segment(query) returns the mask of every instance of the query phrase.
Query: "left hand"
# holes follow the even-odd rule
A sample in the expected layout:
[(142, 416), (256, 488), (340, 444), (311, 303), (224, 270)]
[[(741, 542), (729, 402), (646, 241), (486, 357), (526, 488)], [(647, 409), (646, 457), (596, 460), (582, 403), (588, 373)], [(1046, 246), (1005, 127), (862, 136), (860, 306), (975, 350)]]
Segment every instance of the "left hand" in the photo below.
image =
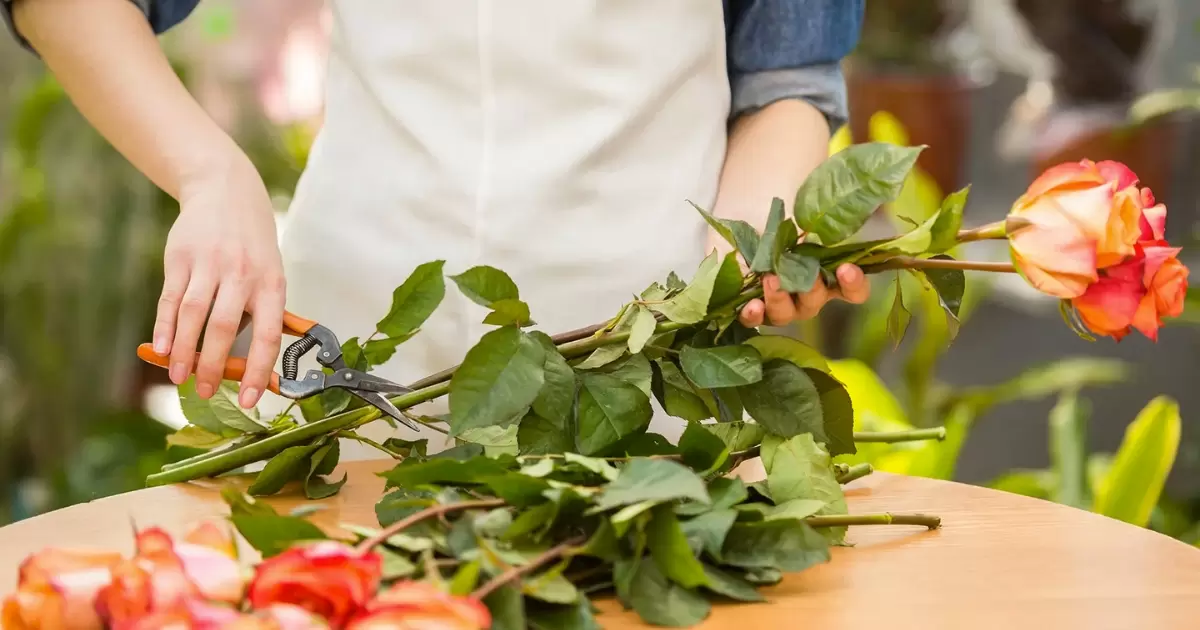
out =
[(762, 281), (765, 297), (749, 301), (740, 311), (739, 320), (742, 325), (753, 328), (763, 325), (780, 326), (799, 320), (812, 319), (831, 299), (841, 299), (852, 304), (861, 304), (869, 298), (870, 285), (861, 269), (853, 264), (843, 264), (836, 271), (839, 286), (830, 290), (820, 277), (809, 292), (797, 295), (788, 294), (781, 289), (778, 277), (774, 275), (764, 275)]

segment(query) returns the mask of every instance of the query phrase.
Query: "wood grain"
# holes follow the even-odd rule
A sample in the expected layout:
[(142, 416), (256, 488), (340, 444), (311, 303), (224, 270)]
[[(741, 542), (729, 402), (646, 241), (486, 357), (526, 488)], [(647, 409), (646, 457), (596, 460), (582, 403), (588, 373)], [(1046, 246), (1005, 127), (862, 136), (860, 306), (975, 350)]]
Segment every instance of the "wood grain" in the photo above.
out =
[[(943, 529), (931, 533), (915, 527), (884, 526), (851, 528), (852, 548), (836, 549), (832, 562), (785, 579), (766, 591), (770, 604), (719, 605), (702, 628), (819, 628), (823, 630), (1057, 629), (1120, 630), (1200, 628), (1200, 551), (1164, 536), (1097, 515), (1046, 502), (967, 485), (876, 473), (851, 485), (848, 493), (851, 512), (928, 512), (943, 516)], [(194, 521), (228, 514), (218, 494), (222, 483), (244, 483), (227, 480), (148, 489), (78, 505), (0, 528), (0, 592), (9, 592), (14, 585), (17, 564), (31, 550), (47, 546), (99, 546), (129, 552), (132, 523), (140, 527), (158, 525), (179, 533)], [(324, 501), (314, 520), (323, 527), (336, 529), (338, 523), (375, 525), (373, 506), (382, 491), (383, 481), (373, 473), (390, 468), (390, 461), (346, 463), (351, 480), (337, 497)], [(621, 611), (616, 602), (604, 601), (600, 619), (605, 628), (642, 628), (634, 614)], [(308, 502), (292, 494), (270, 500), (281, 512)]]

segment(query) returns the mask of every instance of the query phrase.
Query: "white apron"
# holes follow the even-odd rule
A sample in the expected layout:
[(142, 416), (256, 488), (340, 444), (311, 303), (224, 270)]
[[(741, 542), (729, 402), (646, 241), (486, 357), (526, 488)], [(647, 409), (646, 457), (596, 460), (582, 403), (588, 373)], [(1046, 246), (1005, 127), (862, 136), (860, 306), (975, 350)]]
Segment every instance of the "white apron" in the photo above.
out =
[[(324, 323), (344, 338), (369, 335), (390, 306), (391, 293), (419, 263), (442, 259), (448, 275), (485, 263), (512, 275), (541, 330), (551, 334), (602, 321), (615, 313), (635, 293), (674, 270), (689, 279), (705, 253), (706, 226), (686, 201), (712, 206), (725, 151), (729, 90), (726, 76), (723, 7), (717, 0), (441, 0), (434, 2), (381, 2), (377, 0), (332, 0), (333, 21), (324, 123), (297, 191), (282, 238), (289, 310)], [(377, 374), (404, 384), (458, 363), (477, 339), (491, 328), (480, 323), (487, 311), (463, 298), (448, 281), (446, 298), (418, 336), (405, 343)], [(651, 429), (677, 439), (683, 422), (657, 416)], [(412, 439), (412, 432), (376, 422), (363, 433), (378, 438), (393, 434)], [(380, 456), (351, 442), (342, 446), (344, 459)], [(431, 446), (441, 444), (440, 435), (430, 432)], [(439, 413), (445, 401), (423, 412)]]

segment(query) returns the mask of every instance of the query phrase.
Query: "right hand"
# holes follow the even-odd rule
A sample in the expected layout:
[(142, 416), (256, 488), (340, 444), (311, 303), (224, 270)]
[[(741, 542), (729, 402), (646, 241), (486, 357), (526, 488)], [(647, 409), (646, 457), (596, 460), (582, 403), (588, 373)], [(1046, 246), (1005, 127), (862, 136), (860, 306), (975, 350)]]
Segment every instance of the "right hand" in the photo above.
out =
[[(208, 169), (180, 185), (180, 214), (169, 233), (164, 254), (165, 278), (152, 339), (157, 354), (170, 356), (169, 379), (181, 385), (195, 369), (197, 395), (207, 400), (221, 384), (225, 363), (240, 328), (244, 312), (253, 315), (253, 335), (238, 402), (246, 409), (255, 406), (266, 388), (279, 353), (286, 286), (278, 244), (273, 207), (261, 178), (246, 156), (239, 154), (226, 166)], [(195, 354), (202, 329), (205, 337), (197, 366)]]

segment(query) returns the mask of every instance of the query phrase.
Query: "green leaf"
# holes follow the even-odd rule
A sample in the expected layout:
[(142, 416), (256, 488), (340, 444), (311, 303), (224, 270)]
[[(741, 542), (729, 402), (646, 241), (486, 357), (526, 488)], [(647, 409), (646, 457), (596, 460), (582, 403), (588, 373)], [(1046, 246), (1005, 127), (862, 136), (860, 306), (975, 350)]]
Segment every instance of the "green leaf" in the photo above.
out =
[(389, 361), (394, 354), (398, 346), (409, 339), (411, 335), (396, 337), (390, 337), (382, 339), (374, 339), (367, 341), (364, 345), (362, 350), (363, 356), (369, 365), (374, 366), (382, 365)]
[(824, 442), (828, 440), (824, 431), (820, 392), (806, 371), (787, 361), (776, 359), (765, 363), (762, 379), (758, 382), (738, 388), (738, 392), (748, 414), (769, 433), (786, 437), (808, 432), (813, 434), (818, 441)]
[(690, 545), (698, 551), (702, 551), (715, 560), (720, 561), (722, 548), (729, 531), (737, 519), (737, 512), (732, 509), (717, 509), (705, 512), (682, 522), (681, 526), (683, 534)]
[(328, 537), (317, 526), (302, 518), (272, 514), (253, 514), (235, 513), (229, 518), (246, 541), (266, 558), (279, 554), (297, 542), (323, 540)]
[(415, 440), (411, 441), (398, 438), (389, 438), (382, 444), (388, 449), (398, 454), (405, 459), (411, 459), (420, 460), (426, 458), (427, 454), (428, 439)]
[(667, 501), (677, 499), (690, 499), (707, 504), (711, 502), (704, 483), (696, 473), (679, 463), (670, 460), (637, 458), (629, 461), (622, 469), (617, 479), (609, 484), (596, 500), (596, 505), (599, 511), (645, 501)]
[(756, 229), (744, 221), (736, 220), (717, 219), (694, 203), (691, 204), (700, 213), (714, 230), (732, 246), (736, 248), (743, 260), (749, 263), (755, 259), (760, 239)]
[(483, 447), (485, 455), (495, 457), (506, 454), (515, 456), (519, 454), (518, 437), (518, 425), (514, 423), (507, 425), (496, 425), (485, 427), (479, 427), (463, 431), (458, 437), (459, 443), (477, 444)]
[[(767, 473), (767, 484), (773, 501), (778, 505), (797, 499), (812, 499), (824, 502), (825, 506), (819, 513), (825, 515), (840, 515), (848, 512), (843, 489), (836, 479), (828, 452), (814, 441), (811, 434), (801, 434), (786, 440), (769, 436), (762, 445), (762, 460)], [(838, 541), (845, 535), (845, 527), (823, 529), (823, 533)]]
[(537, 576), (525, 579), (522, 586), (522, 591), (528, 596), (543, 601), (556, 604), (570, 604), (576, 602), (580, 595), (575, 586), (558, 572), (552, 570)]
[(673, 322), (684, 324), (693, 324), (702, 321), (708, 313), (708, 305), (714, 289), (719, 267), (719, 261), (715, 251), (703, 260), (691, 282), (680, 292), (666, 301), (649, 305), (650, 309), (660, 313)]
[(748, 523), (736, 523), (726, 537), (722, 552), (722, 564), (745, 568), (772, 568), (787, 572), (799, 572), (818, 564), (829, 561), (830, 555), (827, 541), (822, 535), (802, 521), (790, 520), (774, 520)]
[(462, 294), (477, 304), (490, 308), (494, 303), (504, 300), (519, 300), (519, 292), (518, 288), (511, 278), (504, 271), (485, 265), (473, 267), (458, 275), (450, 277), (455, 283)]
[(210, 433), (227, 437), (248, 433), (252, 434), (265, 432), (268, 428), (257, 420), (257, 411), (242, 409), (238, 403), (238, 391), (228, 382), (222, 382), (215, 393), (207, 400), (200, 398), (195, 389), (195, 377), (191, 376), (178, 387), (181, 407), (190, 424), (197, 426)]
[(578, 451), (585, 455), (598, 455), (615, 446), (625, 438), (645, 430), (653, 414), (649, 399), (645, 393), (637, 387), (608, 374), (584, 372), (580, 374), (580, 385), (575, 423), (577, 427), (576, 442)]
[(619, 473), (618, 469), (612, 464), (602, 459), (580, 455), (575, 453), (564, 453), (564, 462), (569, 463), (576, 464), (591, 472), (601, 476), (607, 481), (613, 481), (618, 477)]
[(304, 490), (307, 499), (316, 500), (327, 498), (336, 494), (348, 480), (348, 473), (344, 474), (340, 481), (329, 483), (323, 480), (322, 476), (331, 474), (337, 466), (340, 456), (340, 443), (337, 439), (333, 439), (327, 444), (321, 447), (311, 456), (308, 474), (305, 479)]
[(597, 369), (593, 372), (610, 375), (638, 388), (649, 398), (652, 394), (652, 379), (653, 373), (648, 359), (642, 354), (628, 356)]
[(443, 273), (444, 261), (440, 260), (425, 263), (417, 267), (404, 282), (394, 290), (391, 308), (386, 316), (377, 323), (377, 330), (390, 338), (407, 338), (416, 332), (436, 309), (444, 298), (445, 288)]
[(262, 470), (256, 475), (255, 480), (247, 491), (252, 496), (265, 496), (277, 493), (289, 482), (302, 478), (309, 472), (310, 458), (321, 445), (323, 437), (312, 444), (287, 448), (270, 459)]
[(523, 595), (515, 585), (506, 584), (488, 595), (484, 600), (491, 614), (492, 620), (491, 630), (527, 630), (526, 614)]
[(963, 214), (970, 188), (968, 186), (945, 197), (937, 214), (937, 218), (931, 230), (931, 242), (928, 248), (929, 253), (940, 253), (948, 251), (958, 246), (957, 234), (961, 227), (963, 219)]
[[(529, 625), (534, 630), (602, 630), (593, 613), (592, 605), (586, 597), (581, 597), (574, 605), (566, 606), (545, 607), (530, 612)], [(493, 624), (493, 630), (503, 630), (498, 628)]]
[(718, 594), (737, 601), (748, 602), (762, 602), (767, 600), (755, 589), (754, 585), (742, 578), (709, 565), (705, 564), (703, 568), (707, 579), (706, 588)]
[(699, 423), (689, 423), (679, 441), (679, 448), (682, 453), (684, 464), (692, 469), (705, 473), (715, 470), (724, 464), (730, 453), (723, 440), (709, 431), (707, 426)]
[(680, 361), (683, 372), (693, 384), (706, 389), (738, 386), (756, 383), (763, 379), (763, 366), (758, 352), (752, 347), (743, 345), (709, 348), (697, 348), (693, 346), (684, 346), (680, 353)]
[(525, 506), (534, 505), (545, 501), (544, 492), (550, 489), (551, 485), (546, 480), (515, 472), (509, 472), (501, 475), (484, 478), (484, 482), (495, 495), (503, 499), (508, 503), (517, 506)]
[(779, 279), (781, 289), (788, 293), (795, 294), (806, 293), (814, 287), (821, 270), (820, 261), (815, 258), (789, 251), (780, 253), (775, 265), (775, 272)]
[(666, 283), (666, 287), (669, 292), (676, 292), (681, 291), (687, 287), (687, 283), (682, 280), (673, 270), (668, 275)]
[(416, 566), (405, 557), (397, 553), (390, 550), (386, 546), (381, 546), (373, 550), (382, 557), (382, 577), (386, 580), (393, 580), (412, 576), (416, 571)]
[[(948, 332), (951, 340), (956, 337), (959, 325), (959, 316), (965, 291), (966, 279), (963, 271), (956, 269), (926, 269), (919, 272), (919, 277), (924, 277), (928, 282), (928, 286), (936, 292), (940, 305), (947, 315)], [(931, 259), (954, 260), (950, 256), (938, 255)]]
[(782, 581), (782, 574), (779, 570), (771, 568), (753, 568), (747, 570), (744, 575), (744, 579), (752, 584), (760, 586), (772, 586)]
[(1181, 420), (1178, 402), (1166, 396), (1158, 396), (1147, 405), (1127, 428), (1123, 441), (1115, 456), (1110, 469), (1097, 489), (1092, 511), (1138, 526), (1146, 526), (1158, 501), (1177, 454), (1180, 440)]
[(962, 400), (976, 408), (981, 413), (994, 405), (1026, 400), (1036, 400), (1068, 390), (1078, 390), (1088, 386), (1095, 386), (1119, 383), (1127, 379), (1130, 372), (1130, 365), (1120, 360), (1095, 357), (1072, 357), (1037, 366), (1024, 371), (1016, 377), (998, 385), (968, 388), (961, 392)]
[(870, 251), (878, 251), (912, 255), (924, 254), (930, 247), (932, 240), (932, 230), (939, 219), (939, 215), (936, 211), (935, 214), (919, 224), (912, 230), (894, 239), (873, 247)]
[(462, 597), (470, 594), (477, 584), (481, 573), (481, 563), (477, 560), (462, 564), (450, 580), (449, 589), (450, 594)]
[(709, 310), (722, 306), (735, 299), (741, 291), (743, 286), (743, 273), (735, 252), (730, 252), (723, 258), (717, 274), (709, 304)]
[(647, 528), (648, 544), (653, 558), (663, 573), (673, 581), (687, 588), (692, 588), (706, 584), (704, 569), (699, 560), (695, 557), (677, 518), (669, 505), (660, 505), (654, 509), (650, 522)]
[(670, 627), (686, 627), (696, 625), (708, 617), (711, 607), (708, 601), (701, 595), (671, 582), (662, 572), (656, 563), (643, 560), (637, 564), (629, 589), (629, 596), (634, 609), (644, 621), (654, 625)]
[(657, 325), (657, 321), (653, 313), (643, 305), (639, 304), (633, 306), (635, 309), (629, 337), (627, 341), (629, 352), (635, 355), (641, 352), (653, 334)]
[(546, 354), (539, 342), (529, 335), (514, 327), (502, 327), (485, 334), (470, 351), (452, 378), (450, 388), (450, 424), (453, 435), (471, 428), (503, 424), (522, 414), (536, 399), (545, 381), (544, 366)]
[(1045, 500), (1051, 500), (1057, 485), (1057, 480), (1052, 471), (1042, 470), (1033, 471), (1017, 469), (1005, 473), (988, 483), (987, 486), (993, 489)]
[(822, 510), (826, 505), (823, 501), (815, 499), (793, 499), (772, 507), (769, 510), (765, 515), (766, 520), (788, 519), (801, 520), (816, 514)]
[(710, 425), (706, 427), (709, 431), (724, 441), (731, 453), (745, 450), (759, 444), (767, 434), (762, 427), (756, 424), (745, 422), (730, 422)]
[(638, 457), (658, 455), (674, 455), (679, 454), (679, 449), (662, 435), (651, 433), (642, 433), (629, 440), (624, 450), (627, 457)]
[(773, 198), (766, 225), (759, 243), (759, 246), (752, 261), (748, 261), (751, 270), (760, 273), (769, 272), (773, 270), (778, 245), (777, 236), (781, 226), (784, 222), (785, 207), (782, 199)]
[(447, 458), (435, 458), (420, 462), (404, 462), (382, 475), (387, 481), (388, 487), (411, 488), (425, 484), (474, 484), (485, 483), (489, 478), (505, 474), (508, 470), (504, 464), (497, 460), (483, 455), (464, 461), (459, 461)]
[(484, 319), (482, 323), (489, 325), (503, 326), (510, 325), (515, 325), (520, 327), (532, 325), (534, 323), (530, 318), (530, 309), (527, 303), (515, 298), (509, 298), (496, 301), (489, 305), (493, 309)]
[(1059, 478), (1053, 501), (1080, 509), (1087, 509), (1091, 499), (1087, 475), (1087, 425), (1091, 410), (1086, 400), (1080, 400), (1076, 392), (1063, 392), (1050, 414), (1050, 452), (1052, 467)]
[[(576, 366), (580, 369), (593, 369), (605, 366), (623, 356), (628, 348), (627, 344), (609, 344), (596, 349), (582, 362)], [(631, 331), (635, 313), (633, 305), (627, 304), (620, 312), (615, 323), (612, 328), (612, 333), (627, 333)]]
[(527, 333), (544, 349), (544, 383), (532, 405), (532, 409), (538, 416), (559, 423), (564, 423), (571, 413), (574, 404), (575, 390), (575, 376), (574, 371), (558, 351), (550, 337), (539, 331)]
[(514, 540), (526, 536), (538, 537), (551, 526), (558, 513), (558, 505), (551, 501), (536, 505), (520, 513), (506, 531), (502, 538), (506, 540)]
[(196, 425), (189, 424), (166, 437), (168, 445), (205, 450), (209, 450), (230, 442), (232, 438), (212, 433)]
[(668, 415), (684, 419), (690, 422), (698, 422), (712, 417), (713, 413), (691, 384), (684, 377), (677, 366), (667, 358), (654, 363), (652, 390), (663, 409)]
[(518, 451), (520, 455), (539, 455), (563, 453), (574, 448), (574, 438), (568, 431), (566, 423), (553, 420), (531, 413), (520, 421), (517, 436)]
[(892, 340), (895, 347), (898, 347), (904, 337), (911, 318), (911, 314), (905, 306), (903, 300), (903, 293), (902, 284), (898, 273), (895, 282), (895, 289), (893, 301), (887, 320), (887, 331)]
[(819, 393), (825, 443), (832, 456), (858, 453), (853, 437), (854, 427), (854, 411), (851, 397), (844, 384), (826, 372), (815, 369), (804, 369), (805, 374), (811, 379)]
[(755, 348), (759, 353), (764, 363), (773, 359), (781, 359), (789, 361), (802, 368), (812, 368), (822, 371), (827, 372), (831, 369), (824, 356), (814, 348), (794, 338), (783, 335), (773, 335), (763, 334), (745, 341), (744, 344)]
[(798, 190), (794, 205), (794, 213), (800, 228), (819, 237), (821, 244), (828, 246), (837, 244), (855, 234), (878, 207), (895, 199), (900, 192), (908, 175), (924, 147), (903, 147), (885, 143), (864, 143), (851, 146), (827, 159), (812, 171)]

